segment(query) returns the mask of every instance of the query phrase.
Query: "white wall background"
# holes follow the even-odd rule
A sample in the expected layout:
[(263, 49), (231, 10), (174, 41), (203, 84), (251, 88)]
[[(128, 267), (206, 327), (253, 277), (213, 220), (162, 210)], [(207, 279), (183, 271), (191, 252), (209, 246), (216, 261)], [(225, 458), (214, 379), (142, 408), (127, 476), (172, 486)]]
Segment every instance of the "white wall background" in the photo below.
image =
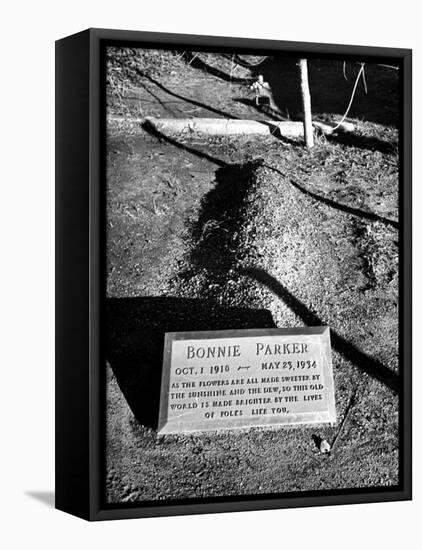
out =
[[(415, 547), (420, 539), (421, 503), (421, 410), (419, 394), (422, 383), (417, 345), (419, 340), (421, 295), (417, 283), (419, 263), (418, 244), (421, 233), (420, 216), (415, 215), (414, 237), (415, 297), (414, 337), (416, 344), (414, 364), (415, 498), (413, 502), (151, 519), (89, 524), (54, 510), (28, 493), (53, 491), (54, 332), (53, 303), (54, 277), (54, 40), (89, 27), (96, 27), (370, 45), (414, 48), (414, 127), (422, 123), (419, 99), (422, 94), (420, 63), (422, 52), (420, 20), (416, 2), (409, 0), (393, 1), (320, 1), (286, 2), (270, 0), (231, 2), (227, 0), (187, 1), (74, 0), (67, 2), (39, 0), (4, 3), (1, 8), (0, 121), (1, 159), (0, 229), (1, 393), (0, 402), (1, 442), (0, 465), (0, 545), (4, 548), (118, 548), (223, 548), (327, 548), (331, 546), (347, 549)], [(414, 211), (421, 205), (420, 176), (421, 139), (414, 135)]]

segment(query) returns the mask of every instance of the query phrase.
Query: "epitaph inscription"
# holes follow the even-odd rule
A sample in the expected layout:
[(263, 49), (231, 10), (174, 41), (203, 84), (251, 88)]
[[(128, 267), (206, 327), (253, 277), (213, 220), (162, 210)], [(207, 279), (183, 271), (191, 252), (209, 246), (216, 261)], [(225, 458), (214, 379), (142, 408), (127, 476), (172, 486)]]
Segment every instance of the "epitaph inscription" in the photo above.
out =
[(165, 340), (159, 423), (159, 434), (178, 433), (288, 424), (334, 423), (336, 419), (329, 327), (305, 327), (303, 328), (223, 331), (179, 333), (167, 333)]

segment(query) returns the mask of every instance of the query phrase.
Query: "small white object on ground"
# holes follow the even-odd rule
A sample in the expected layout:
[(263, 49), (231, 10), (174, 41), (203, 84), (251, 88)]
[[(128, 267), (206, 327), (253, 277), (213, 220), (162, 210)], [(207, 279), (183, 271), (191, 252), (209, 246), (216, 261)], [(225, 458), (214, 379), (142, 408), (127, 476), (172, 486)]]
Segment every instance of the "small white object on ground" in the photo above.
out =
[(346, 133), (353, 132), (355, 128), (354, 124), (347, 122), (343, 122), (335, 131), (334, 128), (336, 127), (322, 122), (313, 121), (313, 126), (321, 131), (326, 135), (330, 135), (336, 132), (342, 132)]
[(330, 444), (325, 440), (322, 440), (319, 447), (320, 453), (324, 454), (328, 454), (330, 452), (331, 448)]

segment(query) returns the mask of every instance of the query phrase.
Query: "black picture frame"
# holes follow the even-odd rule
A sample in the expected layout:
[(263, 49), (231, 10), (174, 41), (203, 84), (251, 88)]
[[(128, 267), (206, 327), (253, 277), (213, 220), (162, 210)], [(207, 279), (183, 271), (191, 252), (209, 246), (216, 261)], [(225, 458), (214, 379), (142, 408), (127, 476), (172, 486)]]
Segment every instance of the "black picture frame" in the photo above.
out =
[[(297, 507), (408, 500), (412, 497), (411, 431), (412, 427), (411, 406), (411, 178), (412, 50), (374, 47), (293, 42), (96, 29), (89, 29), (56, 42), (56, 508), (88, 520), (99, 520)], [(400, 357), (400, 483), (398, 487), (341, 490), (306, 493), (218, 498), (195, 502), (163, 502), (108, 505), (104, 501), (102, 488), (104, 477), (104, 337), (103, 333), (105, 284), (104, 269), (104, 221), (105, 211), (103, 185), (105, 174), (105, 122), (104, 49), (107, 45), (156, 48), (201, 50), (213, 52), (232, 51), (268, 55), (283, 52), (309, 58), (331, 57), (345, 59), (358, 58), (381, 62), (392, 59), (400, 68), (400, 99), (402, 107), (399, 149), (400, 157), (400, 194), (399, 198), (400, 248), (400, 305), (399, 309)]]

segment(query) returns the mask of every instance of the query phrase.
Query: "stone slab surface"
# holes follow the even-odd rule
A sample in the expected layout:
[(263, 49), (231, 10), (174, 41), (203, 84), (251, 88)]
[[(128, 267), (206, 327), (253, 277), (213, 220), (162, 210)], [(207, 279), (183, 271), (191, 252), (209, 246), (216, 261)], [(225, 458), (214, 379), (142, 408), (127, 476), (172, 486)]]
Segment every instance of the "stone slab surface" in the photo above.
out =
[(174, 333), (166, 333), (160, 401), (159, 434), (242, 428), (260, 426), (324, 423), (336, 423), (336, 416), (329, 327), (305, 327), (301, 328)]

